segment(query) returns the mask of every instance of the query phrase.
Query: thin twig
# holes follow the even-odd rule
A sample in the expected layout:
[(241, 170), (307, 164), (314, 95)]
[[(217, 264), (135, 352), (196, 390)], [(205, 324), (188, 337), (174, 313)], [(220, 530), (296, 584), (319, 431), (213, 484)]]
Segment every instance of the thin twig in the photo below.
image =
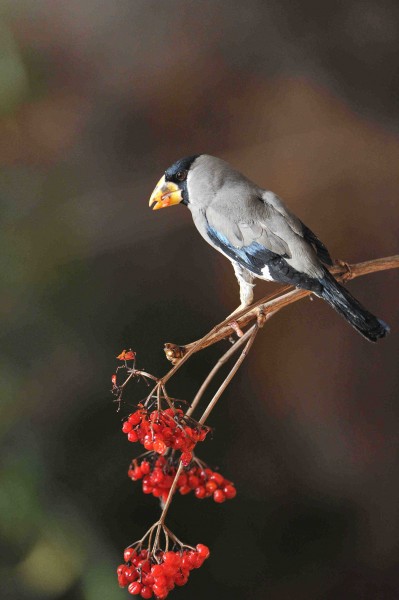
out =
[(183, 470), (184, 466), (181, 461), (180, 463), (177, 470), (171, 487), (166, 501), (161, 514), (159, 521), (160, 524), (163, 525), (165, 521), (166, 515), (168, 511), (173, 496), (176, 489), (178, 480), (182, 470)]
[(225, 379), (208, 405), (201, 418), (199, 421), (200, 424), (204, 424), (220, 397), (223, 393), (238, 370), (244, 360), (248, 354), (251, 347), (259, 330), (258, 324), (256, 324), (250, 329), (251, 334), (244, 349), (236, 362)]
[[(244, 349), (227, 376), (209, 403), (199, 422), (202, 426), (205, 422), (221, 396), (237, 372), (248, 353), (261, 326), (257, 323), (238, 341), (243, 343), (247, 341)], [(157, 532), (153, 548), (156, 548), (159, 542), (160, 531), (160, 527), (164, 525), (165, 519), (177, 486), (177, 483), (184, 466), (180, 460), (179, 465), (169, 492), (159, 520)], [(231, 356), (233, 348), (229, 350)]]
[(254, 325), (245, 333), (243, 337), (239, 338), (230, 349), (221, 356), (200, 387), (190, 407), (186, 413), (187, 416), (190, 416), (194, 411), (211, 381), (220, 369), (230, 358), (248, 339), (257, 325)]

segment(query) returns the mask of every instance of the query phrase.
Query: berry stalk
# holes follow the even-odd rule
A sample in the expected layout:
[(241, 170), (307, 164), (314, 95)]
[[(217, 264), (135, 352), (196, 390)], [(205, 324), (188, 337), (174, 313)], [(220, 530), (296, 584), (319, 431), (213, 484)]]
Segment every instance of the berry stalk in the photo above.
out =
[[(260, 327), (259, 323), (255, 323), (239, 341), (245, 340), (247, 342), (244, 349), (227, 376), (211, 400), (199, 421), (200, 425), (204, 425), (207, 419), (223, 393), (240, 367), (242, 363), (248, 354), (252, 346)], [(185, 465), (180, 461), (179, 465), (167, 498), (160, 517), (156, 537), (155, 545), (157, 544), (159, 539), (161, 528), (164, 524), (170, 505), (178, 483), (178, 480)], [(187, 411), (186, 416), (193, 410), (194, 401), (189, 410)]]

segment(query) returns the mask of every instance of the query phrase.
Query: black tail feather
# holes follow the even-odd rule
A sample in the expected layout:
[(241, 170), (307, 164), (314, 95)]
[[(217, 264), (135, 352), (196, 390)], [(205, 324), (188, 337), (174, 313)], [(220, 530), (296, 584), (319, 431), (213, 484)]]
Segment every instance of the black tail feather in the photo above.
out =
[(387, 324), (370, 313), (339, 283), (334, 278), (330, 273), (326, 271), (326, 276), (319, 281), (323, 286), (321, 297), (325, 300), (340, 314), (361, 334), (370, 341), (375, 342), (380, 338), (385, 337), (389, 332), (389, 328)]

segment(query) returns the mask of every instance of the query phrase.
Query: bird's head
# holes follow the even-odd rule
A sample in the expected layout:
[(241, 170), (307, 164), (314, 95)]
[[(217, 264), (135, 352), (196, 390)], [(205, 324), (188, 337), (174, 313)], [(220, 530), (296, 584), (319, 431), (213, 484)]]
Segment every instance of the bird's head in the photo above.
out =
[(189, 202), (187, 180), (191, 169), (195, 161), (200, 155), (194, 155), (183, 158), (177, 161), (165, 171), (164, 175), (157, 184), (153, 192), (149, 201), (149, 206), (156, 210), (181, 203), (187, 205)]

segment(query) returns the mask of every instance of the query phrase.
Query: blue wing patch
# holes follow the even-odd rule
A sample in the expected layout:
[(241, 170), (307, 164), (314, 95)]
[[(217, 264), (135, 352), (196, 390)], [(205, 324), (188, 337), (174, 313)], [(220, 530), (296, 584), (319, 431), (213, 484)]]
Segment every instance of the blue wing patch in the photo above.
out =
[(212, 242), (217, 246), (230, 258), (257, 275), (262, 276), (262, 270), (265, 266), (269, 266), (275, 260), (281, 259), (280, 255), (274, 253), (257, 242), (253, 242), (249, 245), (238, 248), (232, 245), (224, 235), (220, 233), (214, 228), (208, 225), (207, 232)]
[(207, 231), (209, 237), (213, 244), (222, 250), (226, 256), (254, 274), (262, 277), (262, 270), (267, 266), (269, 270), (270, 276), (274, 281), (292, 285), (313, 291), (316, 293), (321, 293), (322, 287), (319, 281), (299, 272), (289, 265), (285, 259), (288, 255), (279, 255), (269, 250), (257, 242), (253, 242), (249, 245), (238, 248), (232, 245), (226, 237), (208, 224)]

